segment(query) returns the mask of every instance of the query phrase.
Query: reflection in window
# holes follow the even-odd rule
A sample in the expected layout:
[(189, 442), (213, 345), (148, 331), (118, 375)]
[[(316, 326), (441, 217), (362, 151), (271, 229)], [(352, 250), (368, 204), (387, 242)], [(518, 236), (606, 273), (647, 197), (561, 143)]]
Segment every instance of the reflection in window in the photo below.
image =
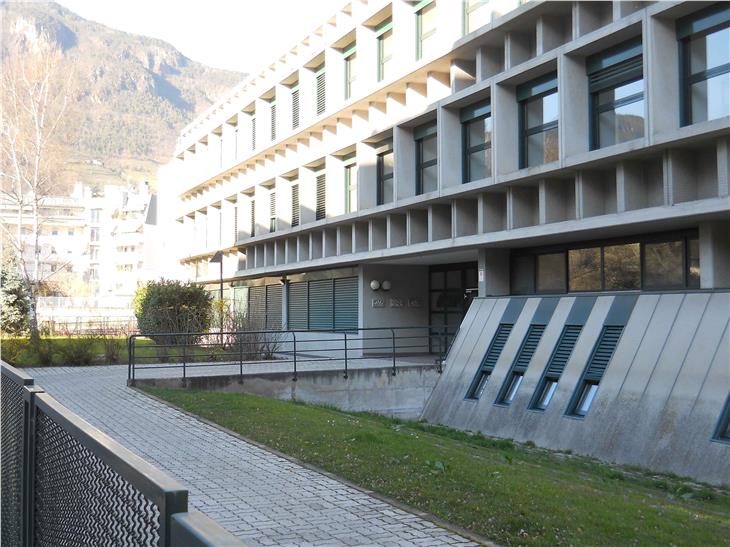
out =
[(393, 175), (393, 165), (394, 158), (392, 149), (378, 155), (377, 162), (377, 204), (380, 205), (394, 201)]
[(574, 415), (584, 417), (588, 412), (598, 390), (598, 383), (589, 382), (585, 382), (583, 386), (573, 413)]
[(683, 87), (684, 94), (683, 125), (715, 119), (730, 115), (730, 45), (730, 18), (725, 3), (719, 3), (677, 22), (678, 36), (682, 43)]
[(644, 248), (644, 288), (649, 290), (663, 288), (675, 288), (684, 286), (684, 257), (683, 240), (654, 243), (645, 243)]
[(639, 289), (641, 285), (640, 250), (640, 243), (628, 243), (630, 244), (606, 246), (603, 250), (604, 254), (604, 281), (606, 290), (622, 290)]
[(565, 254), (562, 252), (559, 253), (543, 254), (537, 256), (537, 292), (565, 292)]
[(687, 285), (691, 288), (700, 288), (700, 267), (699, 244), (699, 238), (691, 238), (687, 240), (688, 248), (688, 276)]
[(518, 87), (517, 97), (521, 104), (521, 130), (520, 167), (530, 167), (558, 160), (558, 103), (557, 80), (554, 74)]
[(512, 260), (510, 271), (511, 279), (511, 292), (514, 294), (530, 294), (535, 292), (534, 276), (535, 268), (535, 260), (533, 255), (523, 255), (521, 256), (515, 256)]
[(569, 291), (592, 291), (601, 289), (601, 253), (600, 248), (590, 248), (586, 249), (577, 249), (568, 251), (569, 273)]
[(468, 182), (486, 178), (491, 176), (492, 149), (492, 129), (491, 108), (488, 101), (463, 109), (461, 113), (461, 119), (463, 126), (464, 158), (464, 182)]
[(436, 123), (432, 123), (422, 127), (415, 129), (416, 149), (416, 194), (421, 194), (436, 191), (438, 183)]
[(417, 36), (417, 44), (416, 59), (419, 60), (425, 56), (429, 56), (436, 42), (434, 38), (437, 29), (436, 20), (436, 3), (432, 2), (417, 12), (416, 16)]
[(558, 380), (549, 378), (544, 381), (541, 391), (538, 396), (535, 404), (533, 408), (541, 410), (545, 410), (548, 406), (557, 388)]
[(389, 76), (389, 69), (393, 55), (393, 38), (392, 21), (390, 18), (385, 21), (376, 29), (378, 66), (377, 64), (377, 80), (381, 81), (385, 79)]

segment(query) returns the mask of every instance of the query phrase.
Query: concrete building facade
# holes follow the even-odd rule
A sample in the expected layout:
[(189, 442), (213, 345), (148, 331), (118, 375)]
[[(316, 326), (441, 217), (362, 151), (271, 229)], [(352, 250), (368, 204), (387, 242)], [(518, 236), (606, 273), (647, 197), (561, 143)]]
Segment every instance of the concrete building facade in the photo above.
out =
[[(608, 373), (620, 369), (619, 358), (650, 379), (642, 393), (657, 416), (667, 392), (649, 387), (671, 381), (654, 362), (626, 356), (639, 324), (653, 344), (666, 345), (672, 333), (646, 318), (647, 301), (700, 298), (698, 324), (712, 305), (713, 325), (722, 325), (707, 347), (727, 347), (728, 312), (725, 291), (730, 285), (730, 10), (727, 3), (691, 2), (355, 1), (348, 4), (303, 40), (212, 106), (181, 133), (173, 161), (161, 172), (161, 212), (173, 234), (166, 249), (180, 266), (178, 275), (217, 287), (220, 265), (209, 260), (221, 251), (226, 295), (266, 327), (315, 330), (414, 325), (458, 334), (425, 416), (434, 421), (523, 439), (530, 436), (449, 410), (451, 404), (468, 405), (497, 388), (500, 401), (522, 401), (534, 376), (546, 399), (569, 390), (559, 418), (583, 424), (583, 434), (596, 435), (592, 408), (621, 384)], [(715, 455), (728, 461), (730, 368), (721, 350), (690, 355), (692, 378), (713, 378), (712, 396), (697, 387), (695, 404), (707, 410), (698, 420)], [(604, 457), (683, 472), (715, 482), (730, 482), (722, 470), (704, 475), (691, 465), (669, 467), (646, 454), (634, 462), (623, 451), (533, 437), (534, 441)], [(543, 370), (556, 348), (548, 345), (549, 330), (553, 346), (566, 337), (576, 374), (551, 376)], [(490, 330), (488, 317), (473, 314), (497, 302), (511, 313)], [(568, 327), (572, 308), (584, 323), (595, 316), (597, 332), (588, 336)], [(461, 364), (453, 365), (457, 346), (466, 343), (475, 349)], [(459, 339), (475, 324), (482, 338)], [(690, 442), (676, 430), (672, 449)], [(609, 406), (600, 419), (620, 422)], [(523, 319), (528, 309), (540, 320)], [(681, 373), (671, 385), (683, 386)]]

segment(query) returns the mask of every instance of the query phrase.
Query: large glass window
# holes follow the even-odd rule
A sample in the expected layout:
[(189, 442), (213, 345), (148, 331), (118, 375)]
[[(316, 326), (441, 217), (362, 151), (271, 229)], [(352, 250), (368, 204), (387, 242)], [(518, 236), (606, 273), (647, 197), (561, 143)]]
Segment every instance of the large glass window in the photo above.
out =
[(392, 148), (388, 148), (377, 155), (377, 205), (393, 202), (394, 198), (393, 173), (394, 159)]
[(389, 18), (376, 28), (378, 65), (377, 70), (377, 80), (381, 81), (385, 79), (389, 76), (389, 69), (393, 55), (393, 37), (392, 20)]
[(686, 125), (730, 115), (730, 30), (730, 8), (724, 1), (677, 21), (678, 38), (681, 42), (682, 88), (682, 124)]
[(468, 182), (485, 178), (491, 177), (492, 150), (492, 121), (490, 103), (486, 101), (461, 110), (461, 118), (463, 130), (464, 155), (463, 172), (463, 181)]
[(644, 133), (644, 88), (642, 58), (642, 40), (632, 40), (586, 59), (591, 97), (591, 121), (592, 127), (591, 148), (595, 149), (643, 137)]
[(432, 0), (425, 0), (421, 4), (427, 4), (416, 12), (417, 41), (416, 56), (417, 61), (430, 54), (436, 42), (434, 38), (437, 29), (436, 10), (436, 3)]
[(437, 147), (436, 124), (437, 123), (433, 122), (415, 129), (414, 133), (416, 145), (416, 194), (420, 195), (426, 193), (436, 191), (438, 186)]
[(561, 292), (636, 290), (665, 290), (700, 287), (699, 239), (695, 230), (684, 234), (652, 235), (630, 241), (598, 243), (590, 245), (547, 250), (539, 249), (517, 252), (511, 257), (510, 276), (512, 294), (550, 293)]
[(464, 33), (467, 34), (489, 23), (491, 14), (490, 10), (488, 8), (489, 0), (465, 0), (464, 5)]
[(518, 87), (517, 92), (517, 97), (520, 104), (521, 133), (520, 142), (520, 167), (530, 167), (556, 161), (558, 157), (558, 114), (559, 110), (557, 84), (557, 77), (554, 73)]

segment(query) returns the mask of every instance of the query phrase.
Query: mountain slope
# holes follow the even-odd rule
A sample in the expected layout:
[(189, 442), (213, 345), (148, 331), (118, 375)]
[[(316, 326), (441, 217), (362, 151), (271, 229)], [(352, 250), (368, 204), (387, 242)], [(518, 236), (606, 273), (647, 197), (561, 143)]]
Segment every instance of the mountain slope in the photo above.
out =
[[(78, 89), (66, 120), (76, 128), (69, 152), (79, 170), (89, 175), (90, 164), (94, 163), (95, 176), (103, 177), (105, 170), (112, 179), (136, 173), (147, 178), (152, 178), (158, 164), (167, 161), (171, 155), (178, 132), (198, 114), (213, 103), (218, 96), (244, 78), (244, 74), (211, 68), (191, 60), (164, 41), (115, 30), (95, 22), (84, 19), (54, 2), (13, 2), (0, 5), (4, 39), (32, 40), (44, 31), (63, 50), (63, 72), (74, 78)], [(105, 169), (99, 169), (99, 161)]]

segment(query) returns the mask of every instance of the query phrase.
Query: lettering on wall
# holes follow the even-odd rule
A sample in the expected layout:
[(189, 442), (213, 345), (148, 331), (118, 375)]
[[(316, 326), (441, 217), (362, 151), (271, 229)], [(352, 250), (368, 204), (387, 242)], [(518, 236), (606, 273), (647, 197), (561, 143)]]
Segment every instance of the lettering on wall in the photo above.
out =
[(384, 308), (385, 306), (385, 299), (383, 298), (373, 298), (372, 301), (372, 308)]

